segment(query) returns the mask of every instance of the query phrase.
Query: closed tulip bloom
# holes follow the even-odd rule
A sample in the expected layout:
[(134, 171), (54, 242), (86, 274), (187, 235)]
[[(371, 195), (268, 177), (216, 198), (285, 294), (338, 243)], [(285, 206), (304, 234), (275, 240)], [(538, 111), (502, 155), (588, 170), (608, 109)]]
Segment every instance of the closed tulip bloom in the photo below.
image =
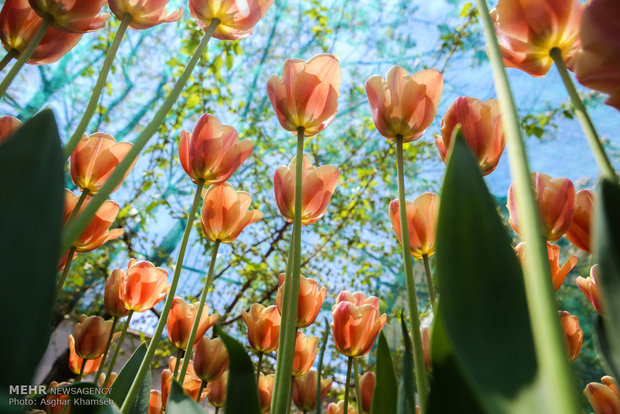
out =
[(107, 13), (99, 13), (108, 0), (28, 0), (31, 6), (39, 16), (43, 17), (50, 16), (53, 22), (53, 27), (62, 31), (77, 33), (85, 33), (95, 31), (104, 27), (110, 15)]
[(121, 286), (122, 278), (125, 277), (125, 273), (121, 270), (117, 269), (111, 273), (106, 281), (106, 284), (104, 292), (104, 306), (107, 313), (118, 318), (123, 317), (128, 315), (129, 311), (124, 304), (121, 297)]
[[(544, 237), (549, 241), (556, 241), (569, 229), (572, 223), (575, 200), (575, 189), (572, 181), (567, 178), (553, 178), (546, 174), (542, 173), (531, 173), (533, 187), (539, 210), (543, 224), (542, 228)], [(520, 234), (519, 225), (519, 221), (513, 183), (509, 189), (507, 202), (507, 206), (510, 216), (509, 223), (516, 232)]]
[(600, 286), (598, 283), (598, 265), (593, 265), (590, 271), (590, 276), (586, 278), (580, 276), (576, 278), (577, 285), (582, 292), (586, 297), (592, 304), (596, 311), (600, 314), (604, 314), (603, 305), (602, 294), (600, 290)]
[(242, 311), (242, 318), (246, 325), (248, 332), (248, 337), (251, 347), (255, 350), (262, 353), (267, 353), (273, 351), (278, 347), (281, 319), (280, 314), (276, 306), (265, 307), (261, 304), (255, 303), (250, 308), (250, 312)]
[(203, 29), (208, 27), (211, 23), (213, 19), (219, 19), (219, 23), (212, 37), (222, 40), (235, 40), (244, 38), (250, 36), (253, 31), (253, 27), (263, 18), (273, 2), (273, 0), (246, 0), (241, 2), (236, 0), (190, 0), (189, 5), (191, 16), (197, 19), (199, 24)]
[(533, 76), (541, 77), (547, 74), (553, 62), (550, 53), (551, 49), (558, 48), (561, 52), (563, 59), (570, 67), (574, 63), (574, 59), (581, 46), (579, 36), (580, 24), (583, 8), (579, 0), (499, 0), (495, 9), (490, 12), (494, 24), (505, 66), (520, 69)]
[(364, 413), (369, 413), (371, 408), (373, 396), (375, 388), (376, 382), (376, 375), (372, 372), (367, 372), (359, 378), (361, 398), (362, 405), (362, 409)]
[(105, 376), (107, 376), (103, 373), (102, 372), (97, 380), (97, 384), (98, 384), (100, 388), (111, 388), (111, 387), (118, 376), (118, 373), (113, 371), (114, 372), (111, 372), (107, 382), (104, 386)]
[(16, 118), (11, 116), (2, 116), (0, 119), (0, 144), (8, 139), (23, 123)]
[[(344, 401), (340, 401), (336, 404), (337, 403), (330, 403), (328, 407), (328, 414), (345, 414), (344, 411)], [(348, 409), (348, 413), (346, 414), (359, 414), (354, 406), (354, 405), (349, 402)]]
[(325, 54), (318, 54), (306, 62), (300, 59), (287, 59), (283, 66), (281, 77), (272, 74), (267, 83), (267, 92), (273, 108), (282, 127), (286, 130), (296, 132), (300, 128), (304, 128), (304, 136), (313, 136), (325, 129), (335, 118), (337, 111), (337, 102), (341, 80), (340, 65), (337, 59), (333, 55)]
[(166, 7), (169, 0), (108, 0), (108, 4), (112, 13), (121, 21), (126, 13), (131, 15), (131, 20), (128, 26), (134, 29), (139, 30), (147, 29), (162, 23), (174, 22), (179, 20), (183, 15), (183, 10), (179, 9), (170, 14), (167, 11)]
[(156, 390), (151, 390), (149, 398), (149, 407), (148, 414), (161, 414), (163, 409), (162, 395), (160, 391)]
[(332, 313), (333, 321), (331, 325), (332, 332), (335, 344), (339, 352), (348, 357), (359, 357), (367, 354), (370, 350), (378, 334), (385, 324), (387, 319), (387, 315), (379, 313), (379, 299), (373, 296), (365, 297), (367, 296), (360, 292), (351, 293), (347, 291), (343, 291), (337, 296), (336, 303), (332, 308)]
[(198, 122), (193, 132), (182, 131), (179, 146), (179, 154), (182, 167), (195, 183), (202, 181), (207, 185), (223, 183), (229, 179), (239, 167), (251, 154), (254, 146), (247, 140), (239, 141), (236, 129), (231, 126), (221, 124), (215, 116), (205, 113)]
[(136, 312), (143, 312), (151, 309), (164, 298), (170, 289), (170, 285), (167, 285), (167, 271), (161, 268), (154, 266), (151, 262), (145, 261), (138, 261), (131, 259), (129, 263), (127, 272), (121, 283), (121, 297), (125, 307)]
[[(577, 263), (578, 260), (576, 256), (571, 255), (565, 263), (560, 266), (560, 247), (554, 243), (547, 242), (547, 250), (552, 280), (555, 291), (557, 291), (561, 286), (568, 273), (572, 270)], [(526, 259), (526, 242), (520, 242), (515, 249), (518, 256), (523, 264)]]
[[(193, 325), (200, 303), (189, 304), (179, 297), (174, 297), (166, 325), (170, 341), (176, 348), (182, 349), (186, 349), (188, 344), (189, 339)], [(209, 315), (209, 310), (207, 305), (205, 304), (201, 313), (201, 317), (193, 346), (195, 346), (205, 334), (207, 330), (213, 326), (220, 316), (216, 314)]]
[(565, 237), (574, 245), (587, 253), (591, 253), (592, 245), (592, 235), (591, 231), (592, 225), (592, 220), (594, 215), (595, 197), (594, 191), (588, 189), (584, 189), (576, 192), (573, 218), (573, 222), (565, 234)]
[(245, 227), (262, 219), (263, 213), (258, 210), (249, 210), (252, 199), (248, 193), (243, 191), (237, 191), (228, 183), (218, 185), (214, 185), (209, 188), (206, 193), (201, 211), (202, 227), (207, 238), (213, 242), (218, 240), (222, 243), (231, 243), (235, 241)]
[[(296, 407), (303, 412), (307, 412), (315, 410), (317, 401), (316, 402), (317, 370), (310, 370), (305, 374), (300, 376), (296, 376), (293, 381), (293, 387), (292, 400)], [(332, 379), (321, 379), (321, 401), (324, 399), (331, 388), (332, 383)]]
[[(435, 253), (435, 248), (436, 230), (439, 207), (439, 196), (433, 193), (424, 193), (416, 198), (413, 202), (406, 201), (407, 223), (410, 243), (411, 255), (419, 259), (425, 255), (430, 256)], [(399, 204), (399, 200), (395, 199), (390, 203), (389, 210), (389, 216), (393, 230), (400, 243), (402, 243)]]
[[(316, 318), (326, 297), (326, 286), (319, 289), (317, 281), (300, 275), (298, 306), (297, 317), (297, 328), (304, 328), (312, 324)], [(284, 292), (285, 274), (283, 273), (279, 275), (279, 287), (276, 299), (278, 309), (282, 314), (282, 305)]]
[(401, 66), (393, 66), (387, 73), (387, 80), (379, 75), (374, 75), (366, 80), (366, 90), (375, 126), (380, 134), (394, 142), (399, 135), (405, 143), (419, 139), (430, 125), (435, 117), (443, 89), (443, 78), (440, 72), (434, 69), (423, 70), (411, 75)]
[[(198, 378), (193, 368), (193, 365), (190, 360), (183, 382), (182, 387), (186, 394), (195, 401), (201, 388), (202, 380)], [(177, 362), (177, 357), (169, 357), (169, 368), (163, 370), (161, 376), (161, 384), (162, 400), (164, 408), (166, 407), (172, 379), (175, 366)], [(204, 389), (200, 398), (201, 400), (207, 396), (208, 390)], [(180, 368), (182, 365), (183, 359), (178, 361)]]
[[(302, 225), (308, 225), (316, 222), (325, 215), (327, 207), (337, 184), (340, 172), (336, 166), (326, 165), (318, 167), (313, 166), (311, 158), (304, 154), (302, 169), (302, 204), (301, 221)], [(296, 157), (294, 157), (288, 166), (279, 166), (274, 176), (274, 190), (277, 204), (281, 214), (291, 224), (294, 220), (296, 168)]]
[(505, 138), (498, 101), (494, 99), (483, 101), (470, 97), (458, 97), (448, 109), (441, 121), (441, 135), (435, 135), (436, 144), (442, 159), (446, 162), (448, 151), (451, 145), (455, 128), (459, 124), (465, 140), (477, 159), (483, 175), (487, 175), (494, 171), (499, 162), (505, 146)]
[[(71, 371), (75, 374), (79, 374), (83, 363), (84, 359), (79, 356), (76, 351), (75, 346), (75, 339), (73, 335), (69, 335), (68, 341), (69, 345), (69, 367)], [(87, 359), (84, 366), (83, 375), (87, 375), (96, 372), (99, 368), (103, 355), (95, 359)]]
[[(72, 182), (78, 187), (83, 190), (88, 190), (90, 194), (96, 194), (103, 186), (114, 170), (132, 148), (133, 144), (125, 142), (118, 143), (111, 135), (104, 133), (96, 133), (89, 136), (84, 135), (71, 155), (70, 170)], [(123, 180), (112, 190), (117, 191)], [(122, 179), (127, 177), (131, 169), (130, 167)]]
[(273, 374), (265, 375), (260, 373), (258, 381), (258, 392), (260, 405), (262, 413), (268, 413), (270, 410), (271, 401), (273, 392), (274, 380), (275, 378)]
[(585, 388), (583, 392), (594, 410), (595, 414), (617, 414), (620, 410), (620, 394), (615, 379), (609, 376), (602, 377), (602, 383), (590, 382)]
[(220, 377), (209, 383), (208, 388), (208, 397), (209, 403), (215, 407), (221, 408), (225, 406), (226, 400), (228, 380), (229, 371), (225, 371)]
[(298, 329), (294, 351), (294, 355), (292, 373), (293, 376), (299, 376), (307, 373), (313, 364), (316, 357), (319, 351), (318, 347), (319, 341), (319, 337), (307, 337)]
[(580, 326), (577, 316), (572, 315), (568, 312), (564, 311), (559, 311), (561, 327), (563, 332), (568, 356), (570, 361), (575, 360), (579, 354), (583, 339), (583, 332)]
[(113, 324), (112, 320), (106, 321), (101, 316), (90, 316), (82, 315), (79, 322), (76, 326), (73, 335), (75, 342), (75, 350), (78, 356), (84, 359), (95, 359), (99, 357), (104, 353), (109, 335)]
[(197, 343), (194, 356), (193, 365), (196, 375), (204, 381), (211, 382), (219, 378), (229, 366), (229, 358), (226, 346), (220, 338), (210, 339), (204, 335)]

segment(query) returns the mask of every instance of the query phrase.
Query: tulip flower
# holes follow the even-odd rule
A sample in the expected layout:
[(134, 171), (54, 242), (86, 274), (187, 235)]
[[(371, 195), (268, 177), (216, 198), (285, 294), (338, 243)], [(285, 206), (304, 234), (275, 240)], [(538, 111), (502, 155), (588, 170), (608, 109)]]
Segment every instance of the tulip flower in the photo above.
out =
[(387, 80), (379, 75), (374, 75), (366, 80), (366, 90), (375, 126), (380, 134), (392, 141), (396, 141), (398, 137), (404, 142), (410, 142), (419, 139), (431, 124), (436, 114), (443, 88), (443, 78), (440, 72), (434, 69), (428, 69), (409, 75), (407, 71), (400, 66), (393, 66), (387, 73)]
[(122, 300), (121, 293), (122, 278), (125, 277), (125, 273), (121, 270), (117, 269), (110, 274), (106, 282), (104, 293), (104, 305), (106, 312), (115, 317), (120, 318), (128, 315), (129, 311), (125, 306)]
[(190, 0), (189, 5), (191, 16), (198, 20), (198, 24), (204, 29), (210, 26), (215, 18), (219, 20), (219, 22), (212, 37), (222, 40), (235, 40), (245, 38), (249, 36), (253, 33), (253, 27), (263, 18), (273, 2), (273, 0), (246, 0), (242, 2), (235, 0)]
[[(575, 201), (575, 189), (572, 181), (567, 178), (553, 178), (546, 174), (542, 173), (531, 173), (534, 192), (537, 200), (538, 206), (542, 220), (542, 225), (543, 236), (549, 241), (557, 241), (570, 227), (573, 220), (573, 213)], [(509, 223), (516, 232), (520, 234), (519, 225), (520, 221), (518, 216), (514, 190), (514, 183), (509, 187), (507, 207), (510, 214)]]
[(421, 329), (422, 339), (422, 344), (424, 360), (426, 368), (429, 373), (432, 372), (432, 363), (430, 354), (431, 350), (430, 337), (430, 327), (425, 327)]
[(0, 144), (8, 139), (23, 123), (16, 118), (11, 116), (2, 116), (0, 119)]
[(202, 180), (205, 185), (221, 184), (228, 180), (245, 160), (250, 156), (253, 150), (253, 144), (246, 140), (239, 141), (236, 129), (231, 126), (221, 124), (215, 116), (205, 113), (198, 122), (193, 132), (182, 130), (179, 146), (179, 155), (182, 166), (185, 171), (191, 178), (193, 182), (197, 184)]
[(385, 314), (380, 315), (379, 308), (379, 299), (373, 296), (366, 297), (366, 295), (360, 292), (351, 293), (347, 291), (342, 291), (338, 296), (335, 304), (332, 308), (333, 321), (331, 325), (332, 332), (335, 344), (339, 352), (348, 357), (359, 357), (367, 354), (370, 350), (378, 334), (385, 324), (387, 319)]
[(591, 239), (592, 237), (591, 229), (592, 225), (592, 219), (594, 214), (595, 196), (594, 191), (588, 189), (583, 189), (576, 193), (573, 218), (572, 224), (564, 235), (574, 245), (587, 253), (591, 253), (592, 245)]
[(599, 314), (604, 314), (602, 294), (600, 290), (600, 286), (598, 283), (598, 265), (591, 266), (590, 275), (587, 279), (580, 276), (576, 278), (577, 285), (582, 292), (591, 303), (595, 309)]
[[(298, 409), (304, 412), (314, 411), (316, 407), (316, 394), (317, 378), (318, 374), (316, 370), (309, 370), (306, 374), (294, 377), (293, 386), (292, 401)], [(332, 383), (332, 379), (321, 379), (321, 401), (324, 399), (331, 388)]]
[(237, 191), (228, 183), (218, 185), (214, 185), (209, 188), (206, 193), (201, 211), (202, 227), (207, 238), (213, 242), (218, 240), (222, 243), (230, 243), (234, 242), (245, 227), (262, 219), (263, 213), (258, 210), (249, 210), (252, 199), (248, 193), (243, 191)]
[(161, 392), (157, 390), (151, 390), (149, 398), (149, 407), (148, 414), (161, 414), (163, 409), (163, 405), (162, 396)]
[[(561, 267), (559, 262), (560, 252), (560, 247), (547, 241), (547, 249), (552, 280), (555, 291), (559, 289), (568, 273), (574, 268), (578, 260), (576, 256), (570, 256), (566, 262)], [(527, 251), (525, 242), (521, 242), (514, 248), (523, 265), (527, 257), (526, 253)]]
[(80, 321), (76, 326), (73, 335), (75, 342), (75, 351), (80, 358), (92, 360), (98, 358), (104, 353), (109, 335), (111, 331), (113, 322), (111, 320), (105, 321), (101, 316), (90, 316), (82, 315), (79, 320)]
[(220, 377), (209, 383), (208, 388), (208, 399), (210, 404), (218, 408), (224, 407), (226, 400), (228, 380), (229, 371), (225, 371)]
[(362, 405), (362, 409), (364, 413), (369, 413), (371, 409), (372, 401), (376, 383), (376, 375), (372, 372), (368, 372), (363, 375), (361, 375), (359, 379), (361, 398)]
[(114, 382), (118, 376), (118, 372), (112, 372), (106, 383), (104, 385), (105, 379), (105, 374), (102, 373), (97, 380), (97, 384), (98, 384), (100, 388), (111, 388)]
[(448, 109), (441, 121), (441, 135), (435, 135), (436, 144), (442, 159), (446, 162), (446, 158), (452, 141), (455, 128), (459, 124), (465, 140), (477, 159), (483, 175), (487, 175), (494, 171), (498, 164), (505, 146), (505, 138), (498, 101), (494, 99), (485, 101), (470, 97), (458, 97)]
[(226, 346), (220, 338), (210, 339), (204, 335), (197, 343), (194, 356), (193, 364), (194, 370), (197, 376), (204, 381), (209, 382), (217, 380), (229, 366), (229, 358)]
[[(305, 328), (312, 324), (316, 318), (326, 297), (326, 286), (319, 289), (317, 281), (300, 275), (300, 282), (298, 303), (297, 328)], [(282, 314), (282, 304), (284, 292), (285, 274), (281, 273), (279, 276), (279, 287), (276, 299), (278, 309)]]
[(609, 376), (604, 376), (602, 379), (603, 384), (594, 382), (588, 383), (583, 392), (594, 410), (595, 414), (617, 414), (620, 410), (620, 395), (615, 379)]
[[(330, 403), (328, 407), (328, 414), (344, 414), (344, 401), (340, 401), (336, 404), (337, 403)], [(351, 405), (349, 405), (347, 411), (349, 412), (346, 414), (358, 414), (356, 408)]]
[(127, 309), (137, 312), (143, 312), (152, 308), (164, 298), (170, 289), (170, 285), (166, 285), (167, 279), (167, 271), (154, 265), (147, 261), (137, 261), (132, 258), (129, 262), (127, 273), (122, 279), (120, 288), (121, 294), (121, 299)]
[[(7, 52), (17, 58), (28, 45), (42, 22), (42, 18), (31, 8), (28, 0), (6, 0), (0, 12), (0, 41)], [(63, 32), (50, 27), (27, 63), (38, 65), (56, 62), (76, 45), (81, 38), (81, 34)]]
[[(70, 395), (59, 393), (54, 393), (46, 396), (43, 404), (46, 410), (47, 411), (41, 411), (42, 413), (46, 412), (50, 414), (61, 414), (64, 410), (66, 414), (70, 412), (69, 406), (70, 402), (68, 400)], [(68, 382), (63, 382), (51, 381), (48, 389), (63, 387), (70, 385)]]
[(260, 405), (262, 413), (268, 413), (270, 410), (271, 401), (273, 392), (274, 380), (274, 374), (265, 375), (261, 373), (258, 380), (258, 392)]
[[(192, 364), (189, 364), (186, 374), (184, 378), (182, 387), (187, 394), (189, 396), (194, 400), (196, 400), (201, 389), (202, 381), (195, 373)], [(163, 370), (161, 376), (161, 384), (162, 400), (164, 408), (166, 407), (171, 383), (173, 376), (174, 368), (177, 364), (177, 357), (169, 357), (169, 368)], [(207, 389), (202, 391), (200, 398), (200, 400), (204, 399), (208, 393)], [(181, 365), (182, 359), (178, 361), (179, 365)]]
[(279, 339), (281, 318), (277, 307), (273, 305), (265, 308), (262, 304), (255, 303), (250, 308), (249, 313), (244, 310), (242, 312), (242, 317), (248, 330), (248, 337), (251, 347), (257, 351), (263, 353), (271, 352), (277, 348)]
[[(179, 297), (174, 297), (166, 325), (170, 341), (176, 348), (182, 349), (186, 349), (187, 347), (191, 331), (200, 303), (189, 304)], [(206, 331), (214, 325), (220, 316), (216, 314), (209, 315), (208, 305), (204, 305), (193, 346), (197, 344), (201, 338), (205, 335)]]
[(166, 9), (168, 0), (159, 0), (155, 1), (149, 0), (108, 0), (108, 4), (112, 13), (120, 20), (122, 21), (125, 14), (131, 15), (130, 27), (136, 30), (141, 30), (150, 28), (159, 24), (178, 21), (183, 15), (183, 9), (180, 8), (169, 15)]
[[(420, 259), (425, 255), (430, 256), (435, 253), (435, 247), (436, 229), (439, 206), (439, 196), (433, 193), (424, 193), (418, 197), (412, 202), (406, 201), (407, 220), (411, 252), (414, 257)], [(399, 203), (397, 198), (390, 203), (389, 210), (389, 217), (394, 231), (400, 243), (402, 244), (400, 220)]]
[[(96, 133), (89, 136), (84, 135), (71, 155), (70, 171), (72, 181), (76, 186), (92, 195), (96, 194), (103, 186), (114, 170), (127, 154), (133, 145), (130, 143), (124, 142), (118, 143), (111, 135), (104, 133)], [(130, 173), (130, 167), (125, 174), (123, 180)], [(113, 191), (117, 191), (121, 184), (120, 182)]]
[(322, 131), (332, 122), (336, 115), (341, 78), (339, 61), (332, 55), (326, 54), (318, 54), (306, 62), (300, 59), (286, 59), (280, 77), (272, 74), (267, 83), (267, 91), (270, 101), (280, 123), (284, 129), (296, 133), (300, 128), (304, 128), (304, 136), (312, 136)]
[(99, 13), (108, 0), (29, 0), (30, 5), (35, 12), (40, 16), (44, 18), (51, 17), (53, 27), (59, 30), (74, 33), (85, 33), (95, 31), (104, 27), (106, 22), (109, 17), (109, 13)]
[[(69, 367), (72, 372), (76, 374), (88, 375), (97, 371), (100, 365), (103, 355), (95, 359), (86, 359), (86, 362), (84, 364), (84, 359), (79, 356), (76, 351), (75, 346), (75, 339), (73, 335), (69, 335), (68, 341), (69, 345)], [(81, 370), (83, 365), (83, 370)]]
[(580, 24), (583, 8), (579, 0), (499, 0), (495, 9), (491, 11), (491, 17), (494, 23), (501, 52), (506, 66), (520, 69), (533, 76), (541, 77), (546, 75), (553, 62), (549, 52), (555, 48), (559, 49), (564, 60), (570, 65), (574, 63), (574, 59), (581, 46), (579, 35)]
[[(301, 222), (303, 226), (315, 223), (324, 216), (332, 195), (336, 187), (340, 173), (337, 167), (330, 165), (326, 165), (318, 167), (313, 166), (311, 158), (304, 154), (303, 158), (302, 173), (303, 186), (302, 191), (302, 205)], [(294, 215), (296, 164), (296, 157), (294, 157), (288, 166), (279, 166), (274, 176), (274, 188), (277, 205), (283, 217), (291, 224), (294, 220)]]
[(319, 341), (319, 337), (306, 337), (299, 329), (297, 332), (294, 354), (292, 373), (293, 376), (298, 376), (306, 374), (312, 366), (319, 351), (318, 347)]
[(559, 310), (560, 320), (568, 355), (570, 361), (574, 361), (579, 354), (583, 339), (583, 332), (580, 326), (577, 316), (572, 315), (568, 312)]

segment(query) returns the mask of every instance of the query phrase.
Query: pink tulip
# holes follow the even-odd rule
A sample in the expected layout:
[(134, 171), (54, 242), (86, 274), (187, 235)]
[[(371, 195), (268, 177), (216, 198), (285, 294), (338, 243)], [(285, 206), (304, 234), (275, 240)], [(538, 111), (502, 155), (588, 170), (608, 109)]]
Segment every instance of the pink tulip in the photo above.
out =
[(95, 31), (104, 27), (106, 22), (110, 15), (107, 13), (101, 13), (101, 10), (108, 0), (28, 0), (31, 6), (37, 14), (42, 17), (51, 16), (53, 23), (53, 27), (59, 30), (74, 33), (85, 33)]
[[(430, 256), (435, 253), (435, 248), (436, 230), (439, 207), (439, 196), (433, 193), (424, 193), (418, 197), (412, 202), (406, 201), (406, 208), (407, 222), (411, 253), (416, 258), (421, 259), (425, 255)], [(389, 210), (389, 216), (394, 232), (402, 246), (402, 237), (400, 219), (399, 201), (396, 199), (390, 203)]]
[(263, 18), (273, 2), (273, 0), (246, 0), (242, 1), (234, 0), (189, 0), (189, 6), (192, 17), (197, 19), (199, 24), (202, 28), (207, 28), (211, 23), (213, 19), (219, 19), (219, 23), (212, 37), (223, 40), (235, 40), (244, 38), (250, 36), (253, 31), (253, 27)]
[(183, 9), (180, 8), (170, 14), (166, 11), (166, 6), (169, 0), (108, 0), (108, 2), (111, 12), (121, 21), (126, 13), (132, 17), (128, 27), (138, 30), (147, 29), (162, 23), (174, 22), (179, 20), (183, 15)]

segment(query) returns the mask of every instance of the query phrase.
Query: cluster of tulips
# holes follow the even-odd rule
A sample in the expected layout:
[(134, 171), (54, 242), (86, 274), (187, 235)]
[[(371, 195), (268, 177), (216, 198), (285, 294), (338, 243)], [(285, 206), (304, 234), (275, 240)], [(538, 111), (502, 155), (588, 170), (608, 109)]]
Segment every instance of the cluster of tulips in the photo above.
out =
[[(252, 142), (240, 140), (234, 127), (221, 124), (213, 114), (202, 114), (193, 131), (180, 132), (179, 157), (182, 168), (197, 187), (170, 285), (167, 272), (147, 261), (130, 260), (126, 270), (112, 270), (105, 283), (104, 307), (111, 320), (83, 315), (69, 339), (70, 368), (78, 377), (93, 373), (103, 389), (113, 387), (116, 376), (114, 367), (133, 313), (148, 311), (166, 297), (160, 319), (120, 410), (130, 412), (166, 326), (170, 342), (178, 351), (162, 374), (161, 390), (151, 390), (149, 413), (165, 411), (174, 382), (179, 383), (187, 395), (198, 402), (205, 398), (218, 410), (226, 406), (230, 359), (226, 341), (206, 332), (218, 322), (218, 315), (210, 315), (206, 300), (213, 284), (215, 264), (221, 244), (233, 244), (247, 226), (264, 218), (262, 212), (251, 208), (252, 197), (227, 182), (252, 153)], [(172, 93), (134, 144), (118, 142), (107, 133), (84, 134), (120, 42), (127, 27), (139, 30), (181, 19), (182, 11), (166, 12), (167, 1), (92, 0), (7, 0), (0, 13), (0, 39), (8, 52), (1, 66), (18, 59), (0, 85), (0, 98), (24, 63), (44, 64), (57, 60), (78, 42), (83, 33), (102, 28), (109, 16), (100, 12), (106, 3), (121, 23), (84, 116), (64, 151), (70, 158), (70, 176), (81, 195), (65, 190), (63, 250), (58, 262), (58, 294), (62, 291), (75, 254), (91, 251), (122, 235), (123, 229), (110, 230), (120, 206), (109, 200), (136, 163), (139, 153), (174, 104), (211, 36), (224, 40), (246, 38), (271, 5), (272, 0), (189, 0), (190, 10), (206, 33)], [(332, 55), (321, 54), (308, 60), (286, 59), (281, 74), (268, 78), (266, 91), (280, 125), (296, 137), (296, 153), (288, 165), (277, 167), (273, 182), (276, 203), (283, 218), (294, 225), (288, 259), (282, 266), (275, 305), (254, 304), (242, 313), (250, 347), (258, 353), (254, 379), (262, 413), (286, 414), (292, 403), (303, 413), (319, 409), (333, 382), (312, 369), (321, 340), (301, 332), (315, 321), (327, 296), (327, 289), (301, 274), (301, 228), (317, 222), (325, 215), (340, 174), (334, 165), (315, 166), (303, 151), (305, 138), (322, 132), (336, 117), (341, 77), (339, 61)], [(524, 0), (502, 0), (483, 20), (494, 24), (504, 64), (543, 77), (554, 63), (558, 66), (605, 178), (618, 179), (566, 70), (574, 69), (580, 82), (610, 95), (608, 103), (620, 109), (618, 50), (618, 27), (610, 24), (620, 17), (620, 7), (611, 0), (594, 0), (585, 7), (577, 0), (543, 0), (537, 4)], [(432, 367), (430, 347), (432, 329), (421, 329), (412, 259), (423, 260), (433, 316), (442, 297), (434, 285), (429, 258), (434, 255), (440, 202), (438, 194), (424, 193), (411, 202), (405, 199), (405, 159), (402, 145), (421, 139), (436, 117), (443, 88), (442, 73), (432, 68), (409, 74), (402, 66), (393, 66), (384, 78), (376, 74), (366, 80), (366, 91), (376, 131), (396, 145), (398, 197), (388, 205), (388, 217), (402, 250), (406, 282), (418, 408), (426, 413)], [(552, 243), (563, 236), (584, 252), (591, 253), (595, 194), (590, 188), (577, 191), (570, 180), (533, 172), (525, 184), (511, 186), (508, 195), (509, 224), (527, 240), (514, 248), (526, 272), (540, 253), (529, 233), (520, 198), (530, 190), (537, 207), (549, 263), (548, 275), (536, 275), (541, 286), (558, 289), (578, 260), (573, 255), (561, 266), (559, 245)], [(379, 311), (379, 298), (343, 291), (336, 296), (332, 311), (331, 333), (336, 349), (348, 359), (343, 401), (328, 405), (328, 414), (382, 412), (372, 404), (376, 378), (371, 371), (359, 377), (357, 359), (368, 354), (388, 318)], [(456, 139), (463, 139), (475, 157), (483, 176), (494, 172), (505, 148), (510, 124), (501, 100), (482, 101), (472, 97), (459, 97), (448, 107), (435, 140), (440, 156), (447, 164)], [(212, 244), (209, 270), (199, 301), (191, 304), (175, 295), (190, 234), (201, 202), (200, 217), (204, 234)], [(597, 414), (619, 412), (620, 399), (614, 378), (606, 376), (602, 384), (588, 383), (584, 392)], [(583, 338), (577, 317), (562, 310), (558, 315), (570, 361), (578, 357)], [(596, 264), (588, 278), (577, 277), (577, 284), (601, 316), (605, 313)], [(0, 144), (9, 140), (22, 124), (11, 116), (0, 118)], [(263, 369), (263, 356), (278, 351), (274, 374)], [(353, 369), (357, 406), (348, 402)], [(121, 318), (127, 318), (121, 332), (114, 332)]]

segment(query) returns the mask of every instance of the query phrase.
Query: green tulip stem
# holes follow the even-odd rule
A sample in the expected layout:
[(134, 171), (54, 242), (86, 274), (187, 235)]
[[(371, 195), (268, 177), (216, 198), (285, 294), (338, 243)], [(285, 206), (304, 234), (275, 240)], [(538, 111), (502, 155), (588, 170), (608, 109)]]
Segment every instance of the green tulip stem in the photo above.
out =
[(79, 212), (86, 199), (89, 195), (90, 194), (90, 190), (88, 189), (84, 189), (81, 194), (79, 198), (70, 215), (65, 223), (65, 225), (72, 222)]
[(261, 368), (263, 357), (264, 354), (262, 352), (258, 351), (258, 358), (256, 372), (256, 383), (258, 384), (259, 379), (261, 371)]
[(74, 255), (75, 255), (76, 249), (73, 245), (69, 249), (68, 256), (62, 273), (57, 286), (56, 294), (56, 298), (59, 297), (63, 289), (64, 283), (65, 283), (70, 270)]
[(132, 317), (134, 312), (132, 309), (127, 316), (127, 319), (120, 336), (117, 344), (105, 377), (103, 384), (107, 384), (111, 374), (112, 374), (114, 366), (116, 362), (118, 356), (128, 328)]
[(78, 375), (75, 380), (75, 382), (80, 382), (82, 378), (85, 368), (86, 364), (88, 360), (84, 358), (82, 361), (81, 367)]
[(7, 53), (0, 61), (0, 71), (2, 71), (18, 53), (13, 49)]
[(220, 407), (215, 407), (215, 413), (213, 414), (219, 414)]
[(343, 413), (348, 413), (349, 397), (351, 374), (351, 373), (354, 357), (348, 357), (347, 370), (345, 385), (344, 402)]
[[(96, 383), (100, 377), (103, 372), (104, 364), (105, 364), (109, 349), (111, 345), (114, 334), (115, 329), (117, 325), (119, 319), (115, 315), (112, 319), (112, 326), (107, 341), (106, 345), (99, 368), (94, 378), (94, 382)], [(104, 382), (103, 387), (106, 387), (106, 384)]]
[(207, 384), (207, 382), (203, 380), (202, 380), (200, 388), (199, 387), (199, 392), (196, 398), (196, 402), (199, 403), (200, 403), (201, 399), (201, 396), (205, 387)]
[(180, 365), (181, 362), (180, 362), (184, 355), (184, 349), (178, 348), (177, 351), (177, 358), (175, 363), (173, 377), (177, 377)]
[(426, 279), (429, 291), (429, 297), (434, 315), (437, 315), (436, 308), (436, 297), (434, 287), (428, 254), (423, 254), (422, 258), (424, 263)]
[(363, 413), (362, 405), (361, 392), (359, 373), (358, 371), (359, 367), (359, 363), (357, 359), (355, 359), (353, 364), (354, 372), (354, 377), (356, 396), (356, 401), (357, 409), (358, 413)]

